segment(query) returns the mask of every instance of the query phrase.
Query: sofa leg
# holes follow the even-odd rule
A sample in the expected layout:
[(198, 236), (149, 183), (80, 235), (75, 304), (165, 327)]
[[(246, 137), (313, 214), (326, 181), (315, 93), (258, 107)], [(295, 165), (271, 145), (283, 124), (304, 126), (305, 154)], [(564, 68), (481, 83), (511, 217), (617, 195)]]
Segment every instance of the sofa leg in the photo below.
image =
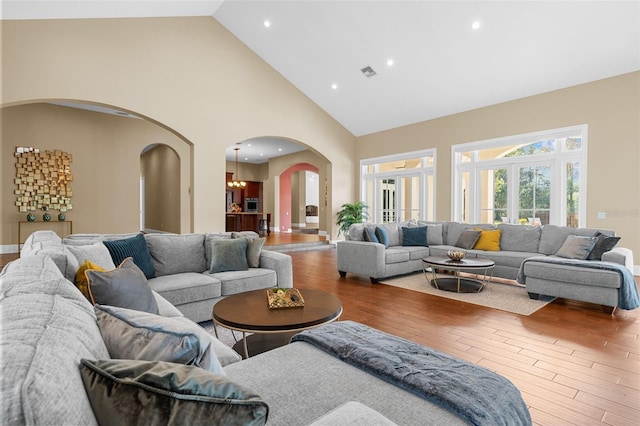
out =
[(377, 284), (379, 283), (379, 279), (377, 278), (370, 277), (370, 282), (373, 284)]
[(605, 305), (601, 305), (603, 312), (610, 315), (613, 315), (615, 311), (616, 307), (607, 306)]
[(345, 278), (346, 276), (346, 271), (338, 271), (340, 276), (340, 277)]
[(538, 300), (540, 295), (536, 293), (534, 293), (528, 292), (529, 298), (533, 300)]

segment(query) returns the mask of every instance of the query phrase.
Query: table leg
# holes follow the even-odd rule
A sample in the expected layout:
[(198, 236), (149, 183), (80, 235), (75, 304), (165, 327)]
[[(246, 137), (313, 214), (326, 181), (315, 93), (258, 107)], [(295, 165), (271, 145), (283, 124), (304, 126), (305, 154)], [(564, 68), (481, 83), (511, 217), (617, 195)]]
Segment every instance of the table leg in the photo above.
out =
[(249, 357), (247, 342), (247, 337), (245, 332), (243, 330), (242, 334), (243, 338), (243, 346), (245, 358), (246, 359), (250, 358)]

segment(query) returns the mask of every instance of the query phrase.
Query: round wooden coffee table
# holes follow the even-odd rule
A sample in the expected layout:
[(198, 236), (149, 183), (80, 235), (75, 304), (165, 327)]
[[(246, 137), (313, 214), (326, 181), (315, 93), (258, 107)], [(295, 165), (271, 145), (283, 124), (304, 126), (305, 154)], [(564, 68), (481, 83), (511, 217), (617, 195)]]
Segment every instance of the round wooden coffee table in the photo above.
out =
[[(264, 346), (252, 351), (252, 355), (287, 343), (292, 334), (338, 320), (342, 312), (342, 306), (340, 300), (331, 294), (319, 290), (305, 289), (299, 289), (305, 303), (303, 307), (275, 309), (268, 309), (267, 289), (261, 289), (228, 296), (214, 305), (212, 314), (214, 325), (220, 325), (228, 329), (243, 332), (243, 339), (237, 344), (242, 344), (245, 358), (249, 357), (247, 340), (253, 338), (257, 345)], [(279, 339), (265, 339), (266, 335), (280, 334)], [(249, 336), (245, 333), (255, 333)]]
[[(423, 265), (423, 270), (428, 280), (428, 269), (430, 269), (432, 274), (431, 285), (437, 289), (461, 293), (470, 293), (482, 291), (486, 285), (492, 278), (495, 262), (489, 259), (479, 258), (467, 258), (457, 261), (452, 260), (446, 256), (430, 256), (422, 259)], [(435, 269), (452, 271), (455, 277), (438, 277)], [(461, 272), (470, 272), (477, 275), (479, 279), (464, 277), (459, 276)]]

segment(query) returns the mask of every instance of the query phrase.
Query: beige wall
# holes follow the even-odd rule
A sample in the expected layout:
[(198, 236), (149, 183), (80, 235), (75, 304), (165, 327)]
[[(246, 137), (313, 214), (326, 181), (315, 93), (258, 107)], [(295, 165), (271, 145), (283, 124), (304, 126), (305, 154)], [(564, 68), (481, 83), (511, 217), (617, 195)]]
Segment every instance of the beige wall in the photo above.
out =
[[(636, 264), (640, 264), (640, 71), (565, 89), (411, 125), (357, 138), (356, 149), (356, 160), (429, 148), (437, 148), (437, 219), (451, 220), (451, 145), (588, 123), (588, 161), (587, 226), (614, 230), (622, 237), (620, 245), (634, 250)], [(597, 212), (607, 212), (607, 219), (597, 219)]]
[(30, 104), (0, 109), (2, 166), (1, 209), (0, 245), (17, 244), (17, 221), (25, 220), (26, 214), (20, 213), (15, 205), (14, 189), (15, 165), (14, 154), (16, 146), (30, 146), (44, 150), (62, 150), (73, 154), (72, 169), (73, 209), (66, 213), (67, 220), (73, 220), (74, 232), (134, 232), (140, 229), (140, 184), (141, 168), (140, 155), (146, 146), (157, 143), (169, 146), (180, 156), (179, 196), (177, 205), (181, 212), (182, 232), (188, 232), (190, 224), (190, 158), (191, 146), (173, 134), (158, 126), (143, 120), (127, 118), (48, 104)]
[[(281, 137), (301, 142), (322, 154), (333, 165), (335, 188), (329, 188), (335, 203), (328, 206), (333, 214), (342, 203), (352, 201), (354, 192), (354, 137), (212, 18), (208, 17), (179, 18), (1, 21), (2, 47), (2, 107), (43, 100), (79, 100), (112, 106), (135, 113), (169, 129), (192, 144), (193, 174), (192, 196), (193, 232), (224, 230), (225, 222), (225, 148), (238, 142), (260, 136)], [(3, 217), (1, 241), (5, 245), (15, 240), (4, 233), (15, 218)], [(138, 204), (133, 193), (127, 202)], [(15, 143), (3, 140), (3, 145)]]

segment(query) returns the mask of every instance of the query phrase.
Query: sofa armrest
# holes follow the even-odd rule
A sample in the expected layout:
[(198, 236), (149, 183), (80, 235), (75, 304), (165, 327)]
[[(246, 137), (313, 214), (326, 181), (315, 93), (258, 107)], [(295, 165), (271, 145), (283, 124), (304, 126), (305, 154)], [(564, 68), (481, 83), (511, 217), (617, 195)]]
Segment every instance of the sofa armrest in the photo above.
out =
[(621, 247), (617, 247), (607, 252), (603, 253), (602, 258), (603, 261), (606, 261), (620, 264), (625, 266), (632, 271), (634, 270), (634, 265), (633, 252), (629, 249)]
[(384, 277), (385, 269), (385, 246), (379, 243), (365, 242), (361, 241), (345, 240), (336, 243), (337, 251), (337, 261), (338, 271), (343, 272), (349, 272), (374, 278), (380, 278)]
[(293, 283), (292, 260), (290, 255), (278, 252), (266, 250), (262, 250), (260, 257), (259, 267), (276, 271), (277, 279), (277, 286), (280, 288), (293, 288)]

